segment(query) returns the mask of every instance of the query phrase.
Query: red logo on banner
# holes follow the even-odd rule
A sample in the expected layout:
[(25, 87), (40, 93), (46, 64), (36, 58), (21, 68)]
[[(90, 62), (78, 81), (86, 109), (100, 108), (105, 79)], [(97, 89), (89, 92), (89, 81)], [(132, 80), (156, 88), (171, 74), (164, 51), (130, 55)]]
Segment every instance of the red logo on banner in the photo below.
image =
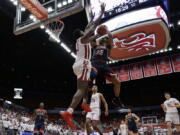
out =
[(111, 58), (116, 60), (119, 59), (129, 59), (138, 57), (143, 56), (148, 54), (159, 50), (164, 48), (168, 45), (170, 40), (169, 31), (167, 25), (160, 19), (156, 20), (151, 20), (146, 22), (142, 22), (138, 24), (125, 27), (117, 30), (112, 33), (113, 35), (114, 46), (111, 50), (110, 55)]
[(142, 65), (141, 63), (132, 63), (134, 64), (130, 64), (130, 75), (132, 80), (139, 79), (143, 78)]
[(172, 59), (172, 63), (174, 72), (180, 72), (180, 54), (176, 54), (171, 56)]
[(144, 77), (148, 77), (155, 76), (157, 75), (156, 64), (155, 63), (155, 59), (151, 59), (153, 60), (148, 60), (143, 62), (144, 76)]
[(126, 49), (128, 51), (140, 51), (144, 49), (148, 51), (149, 50), (152, 48), (155, 48), (156, 47), (155, 42), (155, 34), (146, 35), (145, 33), (137, 33), (139, 34), (135, 34), (126, 39), (118, 40), (120, 39), (116, 38), (113, 40), (116, 47), (123, 49)]
[(172, 73), (172, 69), (169, 57), (167, 56), (163, 57), (157, 58), (157, 64), (158, 74), (161, 75), (165, 74)]
[(118, 72), (118, 77), (121, 82), (130, 80), (129, 72), (129, 68), (128, 65), (123, 65), (119, 67)]

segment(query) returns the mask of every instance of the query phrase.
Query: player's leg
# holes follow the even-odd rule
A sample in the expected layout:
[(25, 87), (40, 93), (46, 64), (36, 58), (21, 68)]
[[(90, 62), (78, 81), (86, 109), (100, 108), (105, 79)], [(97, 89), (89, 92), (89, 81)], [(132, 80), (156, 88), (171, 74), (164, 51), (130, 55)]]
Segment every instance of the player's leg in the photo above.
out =
[(44, 132), (45, 128), (44, 123), (41, 123), (40, 126), (40, 130), (39, 128), (40, 135), (44, 135)]
[[(91, 121), (91, 119), (87, 117), (86, 119), (85, 128), (86, 126), (87, 135), (91, 134), (93, 131)], [(89, 115), (91, 114), (87, 114), (87, 116)]]
[(97, 69), (93, 67), (92, 68), (90, 74), (90, 81), (89, 79), (87, 90), (86, 90), (83, 98), (83, 102), (81, 106), (83, 110), (85, 110), (87, 112), (91, 112), (91, 108), (90, 110), (88, 103), (88, 99), (89, 91), (90, 91), (92, 86), (93, 86), (95, 80), (98, 74)]
[(120, 92), (121, 82), (117, 79), (116, 75), (112, 74), (114, 75), (110, 74), (107, 74), (109, 75), (106, 75), (106, 79), (108, 79), (111, 83), (112, 81), (113, 86), (114, 84), (114, 90), (113, 88), (114, 92), (114, 97), (112, 101), (112, 102), (115, 106), (124, 107), (124, 105), (121, 101), (119, 95), (120, 97)]
[(178, 135), (179, 133), (180, 135), (180, 118), (178, 113), (177, 113), (173, 115), (173, 123), (176, 129)]
[(97, 131), (100, 135), (103, 135), (103, 129), (100, 123), (100, 117), (101, 113), (100, 109), (95, 109), (94, 112), (94, 114), (92, 118), (93, 129)]
[(175, 125), (176, 130), (179, 135), (180, 133), (180, 125)]
[(38, 135), (38, 125), (39, 124), (35, 123), (33, 134), (34, 135)]
[(77, 80), (77, 90), (73, 97), (72, 101), (70, 105), (70, 107), (75, 108), (76, 108), (78, 104), (79, 104), (87, 90), (88, 84), (88, 82), (80, 80)]
[(93, 129), (97, 131), (100, 135), (103, 135), (103, 131), (102, 126), (101, 126), (99, 121), (94, 121), (92, 122), (93, 126)]
[(136, 135), (139, 135), (138, 131), (136, 131), (132, 134)]
[(172, 135), (172, 122), (168, 121), (170, 122), (167, 122), (167, 125), (168, 135)]
[(101, 71), (102, 73), (106, 78), (107, 79), (111, 82), (112, 82), (112, 83), (114, 87), (113, 92), (114, 90), (114, 99), (113, 97), (112, 103), (116, 106), (120, 107), (124, 107), (124, 106), (121, 101), (119, 95), (120, 97), (121, 88), (120, 90), (121, 86), (121, 83), (116, 76), (117, 76), (107, 64), (106, 64), (102, 67), (102, 71)]
[(73, 122), (72, 121), (72, 115), (74, 111), (74, 110), (80, 102), (82, 99), (84, 95), (86, 90), (87, 90), (88, 83), (87, 81), (77, 80), (77, 90), (73, 97), (72, 101), (68, 109), (66, 110), (68, 111), (61, 112), (61, 115), (62, 117), (72, 129), (75, 129), (75, 126)]
[(130, 135), (134, 135), (133, 131), (129, 130), (128, 129), (128, 134)]
[(115, 75), (114, 76), (110, 76), (112, 77), (110, 78), (114, 86), (114, 93), (115, 97), (119, 97), (120, 95), (120, 89), (121, 83), (120, 82)]
[(88, 84), (87, 91), (86, 89), (85, 93), (83, 97), (83, 101), (81, 105), (81, 107), (84, 111), (85, 109), (85, 112), (91, 112), (92, 111), (89, 105), (88, 98), (90, 89)]

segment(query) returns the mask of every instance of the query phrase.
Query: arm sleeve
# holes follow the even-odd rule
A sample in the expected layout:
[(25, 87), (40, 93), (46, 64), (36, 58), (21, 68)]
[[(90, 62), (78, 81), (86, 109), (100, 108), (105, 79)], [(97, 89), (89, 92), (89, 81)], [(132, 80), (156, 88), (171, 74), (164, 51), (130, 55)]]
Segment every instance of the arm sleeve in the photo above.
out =
[(174, 102), (179, 104), (180, 103), (179, 100), (178, 101), (175, 97), (174, 100)]

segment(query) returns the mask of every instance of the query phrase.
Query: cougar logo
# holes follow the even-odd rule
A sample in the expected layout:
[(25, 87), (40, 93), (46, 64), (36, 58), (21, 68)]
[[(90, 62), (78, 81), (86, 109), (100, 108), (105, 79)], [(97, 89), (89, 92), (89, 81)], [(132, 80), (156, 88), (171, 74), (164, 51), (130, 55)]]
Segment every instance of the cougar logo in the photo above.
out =
[(124, 49), (128, 51), (137, 51), (135, 52), (144, 50), (149, 51), (151, 49), (156, 48), (155, 41), (155, 34), (151, 34), (147, 36), (145, 33), (139, 33), (134, 35), (133, 35), (129, 37), (126, 39), (119, 40), (118, 38), (114, 38), (113, 41), (115, 45), (115, 49), (117, 46), (117, 48)]

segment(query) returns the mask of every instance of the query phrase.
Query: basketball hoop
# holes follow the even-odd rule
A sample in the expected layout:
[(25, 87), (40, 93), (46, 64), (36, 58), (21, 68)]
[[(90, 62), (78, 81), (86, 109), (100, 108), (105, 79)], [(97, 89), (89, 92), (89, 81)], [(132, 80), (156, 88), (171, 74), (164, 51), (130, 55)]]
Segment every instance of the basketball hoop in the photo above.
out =
[[(55, 19), (55, 20), (47, 24), (46, 23), (46, 27), (53, 35), (54, 33), (54, 37), (55, 35), (59, 40), (59, 37), (62, 32), (64, 28), (64, 22), (58, 19)], [(49, 40), (51, 41), (55, 41), (50, 35)]]

